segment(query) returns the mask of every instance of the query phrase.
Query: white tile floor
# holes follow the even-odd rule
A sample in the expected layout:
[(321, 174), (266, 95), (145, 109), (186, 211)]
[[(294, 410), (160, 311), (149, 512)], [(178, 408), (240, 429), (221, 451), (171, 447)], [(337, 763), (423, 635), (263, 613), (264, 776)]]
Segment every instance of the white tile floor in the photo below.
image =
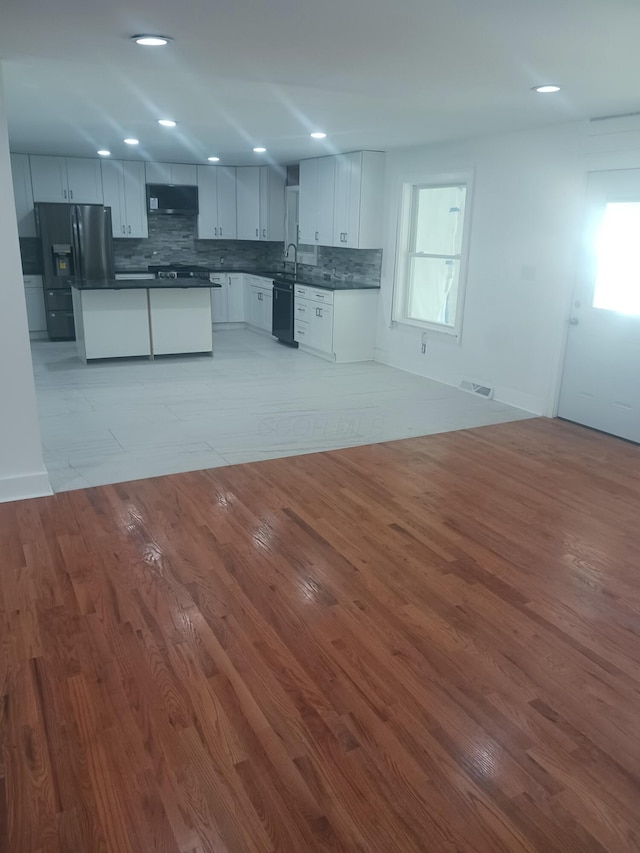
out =
[(335, 365), (281, 345), (266, 337), (247, 331), (215, 332), (215, 355), (147, 360), (106, 361), (83, 365), (76, 357), (74, 343), (33, 342), (32, 349), (45, 461), (55, 492), (127, 480), (396, 439), (527, 418), (529, 413), (373, 362)]

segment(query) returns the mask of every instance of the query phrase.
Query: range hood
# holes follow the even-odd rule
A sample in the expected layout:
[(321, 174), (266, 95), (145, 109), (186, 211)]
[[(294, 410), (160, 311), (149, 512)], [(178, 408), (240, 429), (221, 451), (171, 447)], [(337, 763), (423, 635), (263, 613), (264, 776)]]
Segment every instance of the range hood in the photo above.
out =
[(147, 209), (149, 214), (171, 214), (198, 213), (198, 187), (187, 185), (147, 184)]

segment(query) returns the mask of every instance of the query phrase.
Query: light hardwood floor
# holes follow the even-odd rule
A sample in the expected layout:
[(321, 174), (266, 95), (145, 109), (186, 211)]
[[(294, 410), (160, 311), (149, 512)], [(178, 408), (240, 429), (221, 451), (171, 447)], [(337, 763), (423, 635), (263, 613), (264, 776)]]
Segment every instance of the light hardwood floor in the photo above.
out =
[(640, 580), (640, 449), (567, 423), (535, 420), (83, 490), (0, 506), (0, 745), (0, 850), (15, 853), (152, 853), (358, 851), (362, 853), (554, 851), (629, 853), (640, 850)]
[(270, 337), (244, 330), (216, 332), (214, 336), (215, 356), (167, 358), (155, 360), (113, 360), (85, 365), (76, 358), (75, 343), (34, 342), (32, 350), (45, 461), (54, 492), (63, 490), (383, 441), (531, 417), (527, 412), (374, 362), (335, 365), (273, 341)]

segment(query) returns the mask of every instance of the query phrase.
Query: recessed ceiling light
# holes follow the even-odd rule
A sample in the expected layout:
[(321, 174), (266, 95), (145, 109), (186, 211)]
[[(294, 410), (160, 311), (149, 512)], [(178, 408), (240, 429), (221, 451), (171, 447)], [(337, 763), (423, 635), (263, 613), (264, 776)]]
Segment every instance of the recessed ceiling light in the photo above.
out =
[(254, 147), (253, 150), (256, 153), (264, 153), (266, 152), (266, 148), (262, 147)]
[(177, 123), (173, 120), (167, 119), (160, 119), (157, 123), (164, 127), (175, 127)]
[(139, 34), (131, 37), (138, 44), (144, 46), (163, 46), (168, 44), (171, 40), (170, 38), (164, 36)]
[(97, 155), (103, 156), (105, 157), (110, 156), (111, 152), (109, 150), (105, 149), (101, 149), (97, 151)]
[(327, 134), (323, 132), (317, 131), (318, 132), (313, 132), (309, 135), (315, 139), (322, 139), (326, 138)]
[(215, 156), (211, 156), (206, 159), (211, 162), (217, 162), (221, 159), (219, 157)]
[(554, 84), (544, 84), (546, 85), (536, 86), (533, 90), (538, 93), (554, 93), (560, 91), (560, 87)]
[(137, 145), (139, 144), (139, 140), (135, 138), (126, 138), (123, 140), (126, 144), (131, 145)]

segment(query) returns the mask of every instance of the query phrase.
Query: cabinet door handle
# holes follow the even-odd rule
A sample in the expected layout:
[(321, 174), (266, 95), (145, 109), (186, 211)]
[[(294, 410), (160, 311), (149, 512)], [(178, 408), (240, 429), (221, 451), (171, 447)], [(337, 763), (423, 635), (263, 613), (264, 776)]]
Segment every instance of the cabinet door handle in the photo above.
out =
[(256, 237), (259, 237), (259, 230), (260, 229), (256, 228)]
[(263, 295), (260, 291), (258, 294), (258, 301), (263, 301)]
[(67, 190), (63, 190), (63, 196), (66, 200), (67, 198)]
[(129, 224), (128, 229), (128, 233), (131, 234), (131, 227)]
[(126, 228), (124, 224), (122, 226), (122, 233), (125, 234), (126, 232)]
[(216, 226), (214, 229), (214, 236), (217, 236), (217, 230), (218, 230)]
[(69, 191), (70, 197), (70, 199), (73, 199), (73, 191), (71, 190)]
[(262, 234), (264, 239), (266, 239), (266, 229), (263, 229), (263, 230)]
[(319, 238), (319, 233), (317, 230), (315, 233), (315, 241), (317, 242)]

